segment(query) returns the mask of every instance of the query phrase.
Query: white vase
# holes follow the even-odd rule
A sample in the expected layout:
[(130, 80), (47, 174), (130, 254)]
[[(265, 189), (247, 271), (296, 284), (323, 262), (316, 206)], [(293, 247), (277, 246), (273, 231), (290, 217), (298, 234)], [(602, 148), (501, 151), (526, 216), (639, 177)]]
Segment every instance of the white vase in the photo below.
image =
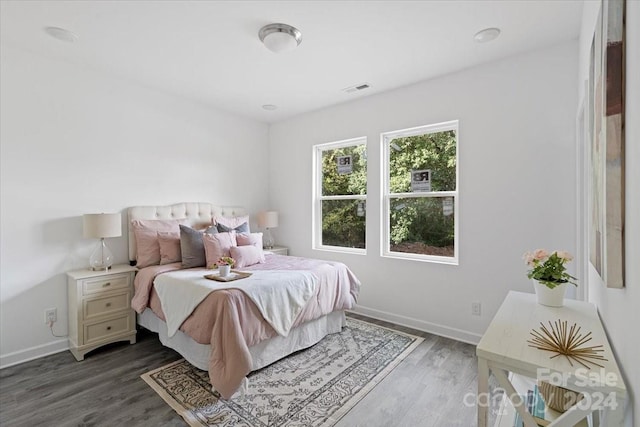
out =
[(221, 277), (225, 277), (229, 275), (230, 273), (230, 269), (231, 269), (230, 265), (220, 265), (219, 267), (218, 265), (219, 272), (219, 276)]
[(562, 307), (563, 305), (564, 299), (567, 283), (563, 283), (551, 289), (536, 280), (533, 280), (535, 290), (537, 297), (537, 302), (542, 305), (554, 307)]

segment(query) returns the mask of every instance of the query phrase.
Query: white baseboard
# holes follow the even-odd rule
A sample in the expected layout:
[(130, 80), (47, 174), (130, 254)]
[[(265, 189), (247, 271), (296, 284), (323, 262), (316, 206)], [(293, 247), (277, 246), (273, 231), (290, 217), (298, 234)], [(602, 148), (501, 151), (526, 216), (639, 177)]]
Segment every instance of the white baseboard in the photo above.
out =
[[(350, 311), (380, 320), (387, 321), (402, 326), (408, 327), (440, 336), (475, 345), (479, 342), (482, 335), (466, 331), (416, 319), (362, 306), (358, 306)], [(33, 347), (4, 355), (0, 355), (0, 369), (6, 368), (12, 366), (60, 352), (68, 350), (69, 346), (67, 338), (49, 343)]]
[(395, 314), (358, 305), (351, 311), (368, 317), (393, 323), (402, 326), (408, 327), (436, 335), (475, 345), (480, 341), (482, 335), (454, 328)]
[(60, 352), (68, 350), (69, 346), (68, 339), (63, 339), (22, 350), (10, 353), (4, 355), (0, 355), (0, 369), (6, 368), (12, 366)]

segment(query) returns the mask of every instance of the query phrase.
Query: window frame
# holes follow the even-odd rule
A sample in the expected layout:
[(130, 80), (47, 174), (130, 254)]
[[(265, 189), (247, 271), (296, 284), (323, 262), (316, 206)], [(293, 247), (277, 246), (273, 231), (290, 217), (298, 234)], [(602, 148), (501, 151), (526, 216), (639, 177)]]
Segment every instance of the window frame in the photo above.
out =
[[(367, 136), (362, 136), (343, 140), (313, 145), (313, 177), (314, 181), (313, 185), (312, 232), (312, 249), (326, 251), (366, 255), (367, 251), (366, 230), (366, 209), (368, 193), (368, 183), (367, 186), (367, 194), (361, 195), (342, 195), (324, 196), (322, 193), (323, 175), (322, 160), (322, 153), (325, 151), (360, 145), (365, 145), (365, 154), (368, 150)], [(365, 248), (355, 248), (327, 245), (322, 244), (322, 202), (325, 200), (363, 200), (365, 203)], [(369, 171), (369, 164), (367, 160), (367, 178)]]
[[(459, 231), (460, 227), (459, 202), (459, 185), (460, 181), (459, 168), (460, 139), (459, 134), (459, 120), (453, 120), (445, 122), (386, 132), (380, 134), (381, 146), (381, 188), (380, 211), (381, 215), (380, 230), (380, 253), (381, 257), (447, 264), (459, 265)], [(444, 131), (454, 131), (456, 136), (456, 182), (455, 191), (410, 192), (406, 193), (390, 193), (390, 142), (394, 139), (440, 132)], [(454, 209), (454, 257), (420, 254), (391, 251), (390, 246), (390, 203), (391, 199), (404, 198), (422, 198), (425, 197), (452, 197)]]

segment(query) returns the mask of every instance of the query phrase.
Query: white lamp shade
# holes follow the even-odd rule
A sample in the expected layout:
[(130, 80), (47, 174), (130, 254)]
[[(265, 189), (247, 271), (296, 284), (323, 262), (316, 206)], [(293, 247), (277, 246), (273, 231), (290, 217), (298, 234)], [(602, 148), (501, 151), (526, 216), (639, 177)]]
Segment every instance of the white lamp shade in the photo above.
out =
[(83, 223), (84, 237), (89, 238), (100, 238), (117, 237), (121, 236), (122, 229), (121, 220), (121, 213), (112, 213), (108, 214), (102, 213), (100, 214), (85, 214), (83, 217)]
[(274, 211), (265, 211), (258, 214), (258, 226), (261, 228), (273, 228), (278, 227), (278, 212)]

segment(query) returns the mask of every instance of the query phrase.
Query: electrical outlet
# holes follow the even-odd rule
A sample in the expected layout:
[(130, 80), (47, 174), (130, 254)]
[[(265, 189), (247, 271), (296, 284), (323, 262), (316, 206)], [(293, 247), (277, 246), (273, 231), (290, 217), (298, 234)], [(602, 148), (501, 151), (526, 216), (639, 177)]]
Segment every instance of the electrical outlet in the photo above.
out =
[(44, 321), (45, 319), (45, 324), (55, 323), (57, 320), (57, 308), (51, 308), (45, 310), (45, 314)]
[(479, 302), (473, 302), (471, 305), (471, 314), (473, 315), (480, 316), (481, 314), (481, 303)]

